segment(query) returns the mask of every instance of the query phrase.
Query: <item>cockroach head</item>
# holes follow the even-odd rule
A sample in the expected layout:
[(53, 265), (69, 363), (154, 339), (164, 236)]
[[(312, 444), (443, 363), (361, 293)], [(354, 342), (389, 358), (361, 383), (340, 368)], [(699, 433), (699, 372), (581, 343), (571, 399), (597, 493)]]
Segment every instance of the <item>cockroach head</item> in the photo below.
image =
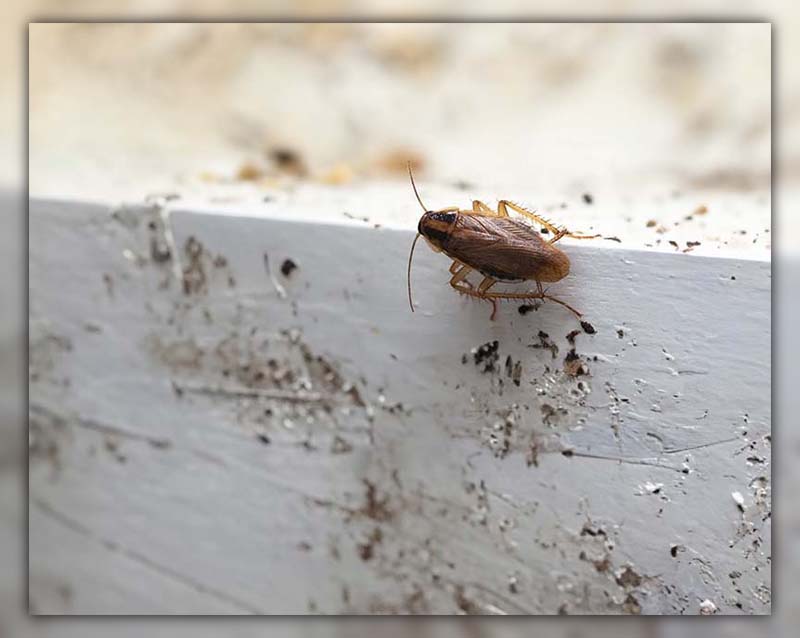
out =
[(420, 219), (418, 226), (418, 233), (424, 236), (432, 246), (440, 250), (443, 243), (451, 233), (457, 217), (454, 212), (427, 211)]
[(452, 231), (457, 219), (456, 214), (447, 210), (439, 211), (430, 211), (423, 203), (415, 184), (411, 166), (409, 161), (408, 170), (413, 190), (417, 200), (424, 212), (418, 223), (418, 233), (413, 241), (408, 261), (407, 275), (408, 297), (412, 313), (414, 309), (411, 290), (411, 266), (415, 245), (420, 236), (424, 236), (428, 242), (435, 251), (441, 251), (443, 243)]

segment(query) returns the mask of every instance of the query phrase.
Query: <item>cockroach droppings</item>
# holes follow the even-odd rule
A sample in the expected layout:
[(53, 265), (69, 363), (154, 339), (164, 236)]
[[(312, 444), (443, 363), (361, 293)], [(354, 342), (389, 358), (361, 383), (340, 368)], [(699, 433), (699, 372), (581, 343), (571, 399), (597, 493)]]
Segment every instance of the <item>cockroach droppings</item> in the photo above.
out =
[(283, 276), (288, 277), (290, 276), (292, 272), (298, 268), (297, 264), (291, 259), (287, 257), (283, 262), (280, 269)]

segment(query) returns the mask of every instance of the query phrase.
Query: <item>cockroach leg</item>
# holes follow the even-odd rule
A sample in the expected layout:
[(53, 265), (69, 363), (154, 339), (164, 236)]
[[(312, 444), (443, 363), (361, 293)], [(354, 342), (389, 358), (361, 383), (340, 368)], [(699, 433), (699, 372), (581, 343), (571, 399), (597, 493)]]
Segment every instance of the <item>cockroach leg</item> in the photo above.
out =
[(485, 294), (491, 287), (497, 283), (497, 280), (490, 277), (486, 276), (481, 282), (478, 286), (478, 293)]
[(498, 211), (500, 215), (505, 217), (509, 216), (508, 213), (507, 207), (525, 216), (544, 227), (555, 236), (562, 232), (562, 229), (560, 229), (548, 220), (514, 203), (507, 200), (500, 200), (498, 204)]
[(479, 200), (473, 200), (472, 207), (474, 213), (483, 214), (489, 216), (501, 216), (498, 212), (493, 210), (487, 205)]
[(594, 235), (584, 235), (573, 233), (564, 228), (559, 228), (547, 220), (540, 216), (527, 210), (522, 207), (507, 200), (501, 200), (498, 204), (498, 211), (503, 216), (508, 216), (507, 206), (519, 213), (538, 223), (548, 230), (553, 235), (549, 242), (551, 245), (566, 236), (575, 239), (592, 239), (602, 236), (598, 234)]
[(471, 290), (472, 286), (468, 282), (464, 281), (465, 277), (472, 271), (471, 267), (462, 264), (460, 269), (454, 271), (454, 266), (459, 263), (455, 261), (453, 266), (451, 266), (450, 271), (453, 275), (449, 283), (453, 287), (458, 289), (460, 285), (467, 285)]
[[(491, 318), (493, 319), (496, 313), (496, 300), (502, 299), (515, 300), (525, 300), (548, 299), (557, 303), (565, 307), (579, 318), (583, 316), (581, 313), (565, 302), (541, 291), (526, 293), (502, 292), (493, 292), (481, 291), (479, 286), (477, 290), (464, 287), (461, 285), (453, 285), (458, 291), (473, 297), (490, 301), (495, 303)], [(492, 285), (497, 282), (487, 278), (492, 282), (488, 285)], [(482, 285), (486, 282), (486, 278), (481, 284)]]
[[(486, 290), (497, 282), (496, 280), (486, 277), (482, 281), (477, 290), (467, 281), (463, 281), (453, 286), (457, 291), (482, 300), (490, 301), (493, 306), (492, 314), (490, 316), (490, 320), (494, 321), (497, 310), (497, 300), (491, 296), (491, 293), (486, 294), (485, 290)], [(483, 292), (481, 289), (483, 286)]]
[(450, 267), (449, 266), (449, 271), (451, 274), (455, 274), (464, 264), (458, 261), (454, 260)]
[(601, 236), (600, 234), (590, 235), (583, 235), (572, 233), (564, 229), (560, 229), (553, 237), (549, 242), (551, 245), (565, 236), (569, 237), (573, 239), (593, 239), (597, 238)]

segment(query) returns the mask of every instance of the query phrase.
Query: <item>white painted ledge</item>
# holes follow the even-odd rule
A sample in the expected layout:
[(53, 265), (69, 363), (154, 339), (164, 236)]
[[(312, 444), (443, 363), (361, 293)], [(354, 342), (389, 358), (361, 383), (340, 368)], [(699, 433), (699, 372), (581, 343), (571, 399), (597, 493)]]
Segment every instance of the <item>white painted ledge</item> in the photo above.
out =
[[(417, 314), (410, 314), (405, 294), (405, 265), (412, 232), (351, 220), (308, 223), (275, 201), (269, 218), (256, 209), (188, 206), (179, 199), (166, 215), (155, 204), (121, 207), (36, 199), (30, 202), (30, 599), (34, 613), (559, 613), (696, 614), (708, 598), (722, 615), (770, 613), (770, 264), (766, 261), (632, 250), (600, 244), (567, 245), (573, 273), (551, 291), (582, 310), (596, 332), (573, 337), (586, 374), (567, 375), (568, 333), (582, 328), (566, 310), (552, 303), (524, 316), (507, 303), (490, 323), (488, 305), (460, 298), (447, 287), (447, 261), (420, 245), (413, 269)], [(497, 355), (476, 363), (476, 347), (497, 341)], [(166, 260), (164, 219), (175, 246)], [(286, 258), (298, 266), (287, 278), (279, 270)], [(268, 255), (276, 287), (264, 271), (264, 253)]]

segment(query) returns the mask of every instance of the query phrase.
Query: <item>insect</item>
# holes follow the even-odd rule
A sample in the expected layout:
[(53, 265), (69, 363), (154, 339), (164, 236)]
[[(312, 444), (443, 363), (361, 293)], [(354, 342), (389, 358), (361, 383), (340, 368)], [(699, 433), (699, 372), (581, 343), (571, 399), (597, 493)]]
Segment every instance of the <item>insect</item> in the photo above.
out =
[[(453, 260), (449, 270), (452, 276), (449, 283), (457, 292), (476, 298), (491, 301), (493, 305), (491, 320), (495, 318), (498, 299), (523, 300), (548, 299), (566, 307), (578, 317), (583, 315), (568, 304), (548, 294), (541, 283), (557, 282), (568, 275), (570, 268), (569, 257), (554, 244), (565, 236), (577, 239), (592, 239), (601, 235), (580, 235), (558, 227), (540, 216), (508, 200), (499, 200), (496, 212), (479, 200), (473, 201), (471, 210), (449, 207), (436, 211), (428, 210), (421, 200), (409, 165), (408, 170), (415, 195), (424, 212), (418, 224), (418, 232), (413, 242), (408, 262), (408, 298), (413, 313), (414, 309), (411, 291), (411, 263), (417, 240), (422, 235), (435, 252), (442, 252)], [(518, 282), (532, 279), (536, 284), (536, 292), (503, 292), (491, 290), (497, 282)], [(546, 241), (534, 228), (509, 216), (510, 209), (541, 225), (552, 236)], [(475, 288), (465, 277), (474, 270), (483, 275), (482, 281)]]

